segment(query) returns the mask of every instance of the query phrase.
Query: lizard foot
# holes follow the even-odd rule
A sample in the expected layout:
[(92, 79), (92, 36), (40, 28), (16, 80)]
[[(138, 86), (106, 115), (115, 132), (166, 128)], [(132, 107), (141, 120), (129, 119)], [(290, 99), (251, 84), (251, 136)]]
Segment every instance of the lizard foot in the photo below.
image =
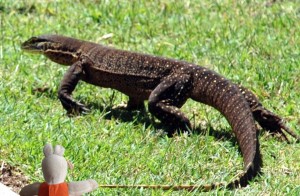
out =
[(62, 104), (62, 105), (67, 112), (67, 115), (70, 116), (75, 116), (81, 114), (85, 114), (89, 113), (90, 110), (83, 104), (73, 99), (70, 95), (63, 93), (59, 93), (58, 99), (59, 98)]
[(268, 131), (273, 135), (277, 135), (281, 138), (280, 139), (290, 143), (289, 138), (288, 140), (287, 134), (296, 139), (297, 142), (300, 142), (300, 136), (296, 134), (296, 133), (286, 126), (286, 125), (283, 120), (283, 119), (276, 115), (266, 109), (262, 110), (260, 110), (259, 113), (254, 113), (254, 115), (256, 118), (256, 119), (262, 128)]
[(58, 94), (58, 97), (61, 102), (61, 103), (63, 107), (67, 112), (67, 115), (70, 116), (75, 116), (81, 114), (85, 114), (89, 113), (90, 110), (83, 104), (73, 99), (70, 94), (67, 93), (61, 90), (60, 90)]
[(71, 108), (70, 106), (67, 110), (67, 115), (70, 116), (76, 116), (80, 114), (88, 114), (90, 111), (85, 105), (79, 102), (73, 102)]

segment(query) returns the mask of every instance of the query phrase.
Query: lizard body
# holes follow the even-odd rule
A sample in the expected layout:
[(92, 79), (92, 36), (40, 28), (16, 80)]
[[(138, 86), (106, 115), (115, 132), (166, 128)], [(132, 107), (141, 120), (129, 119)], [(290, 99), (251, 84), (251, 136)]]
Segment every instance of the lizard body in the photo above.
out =
[[(75, 88), (79, 80), (102, 87), (107, 87), (115, 89), (129, 96), (128, 107), (130, 109), (144, 108), (144, 101), (148, 99), (148, 106), (149, 112), (159, 119), (163, 123), (169, 125), (171, 131), (169, 132), (170, 136), (174, 130), (191, 130), (191, 124), (189, 120), (180, 110), (183, 104), (190, 98), (196, 101), (212, 106), (222, 113), (228, 121), (231, 126), (236, 137), (244, 159), (244, 173), (237, 179), (224, 186), (229, 188), (233, 188), (247, 185), (249, 180), (253, 179), (261, 170), (262, 163), (258, 139), (258, 132), (255, 125), (255, 120), (264, 128), (274, 133), (279, 133), (287, 140), (284, 131), (299, 140), (298, 136), (284, 125), (282, 119), (263, 107), (254, 94), (249, 90), (241, 86), (235, 84), (213, 71), (197, 65), (182, 61), (116, 49), (93, 43), (57, 35), (44, 35), (32, 38), (22, 44), (22, 49), (43, 54), (53, 61), (70, 67), (64, 76), (58, 91), (58, 96), (64, 108), (70, 113), (85, 112), (89, 110), (82, 104), (73, 99), (71, 95)], [(213, 184), (202, 187), (206, 190), (220, 186), (222, 184)]]

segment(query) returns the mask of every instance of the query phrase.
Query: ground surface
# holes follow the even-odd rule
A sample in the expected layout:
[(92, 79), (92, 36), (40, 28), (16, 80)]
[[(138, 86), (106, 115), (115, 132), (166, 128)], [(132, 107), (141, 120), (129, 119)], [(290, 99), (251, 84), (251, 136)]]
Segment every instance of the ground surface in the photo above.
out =
[(13, 191), (17, 193), (19, 193), (22, 187), (23, 187), (29, 183), (28, 179), (18, 168), (11, 166), (4, 162), (2, 162), (1, 165), (0, 182), (5, 185), (7, 186)]

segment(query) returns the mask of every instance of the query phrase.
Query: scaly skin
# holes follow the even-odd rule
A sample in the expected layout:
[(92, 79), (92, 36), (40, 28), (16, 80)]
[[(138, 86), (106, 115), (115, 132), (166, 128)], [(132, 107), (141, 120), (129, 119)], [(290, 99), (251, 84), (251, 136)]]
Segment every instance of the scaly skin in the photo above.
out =
[(228, 121), (231, 126), (236, 137), (244, 159), (244, 173), (235, 180), (226, 185), (218, 183), (210, 185), (204, 185), (199, 189), (209, 190), (217, 187), (224, 186), (228, 188), (235, 188), (241, 186), (246, 186), (250, 180), (260, 173), (262, 162), (259, 148), (258, 135), (255, 124), (255, 120), (264, 128), (272, 132), (278, 133), (285, 137), (284, 131), (297, 139), (300, 138), (282, 123), (282, 119), (265, 109), (256, 98), (252, 92), (245, 88), (232, 83), (228, 80), (213, 71), (197, 65), (186, 62), (116, 49), (92, 43), (58, 35), (44, 35), (32, 38), (22, 44), (22, 49), (43, 54), (53, 61), (70, 67), (64, 76), (58, 92), (58, 96), (64, 108), (70, 113), (83, 113), (88, 111), (87, 107), (73, 99), (71, 95), (75, 88), (79, 80), (102, 87), (106, 87), (115, 89), (129, 96), (128, 109), (144, 108), (144, 100), (148, 100), (148, 106), (149, 112), (159, 119), (161, 122), (169, 126), (169, 135), (173, 134), (175, 130), (180, 130), (187, 131), (191, 130), (191, 124), (189, 119), (179, 110), (188, 98), (212, 106), (221, 112)]

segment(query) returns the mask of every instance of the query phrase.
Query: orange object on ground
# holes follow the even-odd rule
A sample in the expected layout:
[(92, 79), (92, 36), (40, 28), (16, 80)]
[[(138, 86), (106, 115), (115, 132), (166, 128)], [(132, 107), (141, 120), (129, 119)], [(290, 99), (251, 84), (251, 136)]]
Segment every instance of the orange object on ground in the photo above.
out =
[(45, 182), (41, 184), (39, 189), (38, 196), (69, 196), (68, 188), (68, 184), (66, 182), (58, 184), (50, 184), (50, 185), (46, 182)]

